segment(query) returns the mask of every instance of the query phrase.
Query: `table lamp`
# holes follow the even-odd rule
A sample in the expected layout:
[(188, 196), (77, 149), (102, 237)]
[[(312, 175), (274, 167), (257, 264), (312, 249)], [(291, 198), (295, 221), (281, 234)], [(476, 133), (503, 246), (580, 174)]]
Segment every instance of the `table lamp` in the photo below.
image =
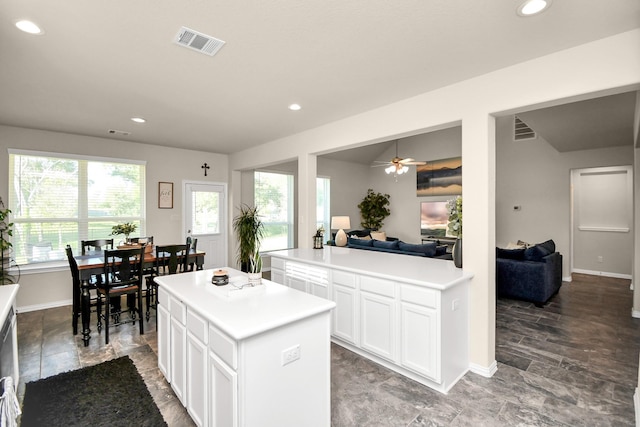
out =
[(336, 233), (335, 242), (335, 246), (346, 246), (347, 242), (347, 237), (344, 229), (350, 229), (350, 220), (349, 216), (333, 216), (331, 222), (331, 228), (340, 230)]

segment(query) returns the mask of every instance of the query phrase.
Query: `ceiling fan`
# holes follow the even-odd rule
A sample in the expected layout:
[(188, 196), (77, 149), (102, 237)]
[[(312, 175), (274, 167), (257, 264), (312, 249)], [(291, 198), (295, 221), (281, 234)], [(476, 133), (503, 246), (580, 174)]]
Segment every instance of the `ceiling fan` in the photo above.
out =
[(398, 157), (398, 140), (395, 141), (396, 155), (391, 160), (387, 162), (379, 161), (374, 161), (373, 167), (377, 167), (386, 166), (385, 171), (388, 175), (389, 174), (399, 175), (408, 172), (408, 166), (413, 165), (424, 165), (427, 163), (423, 161), (416, 161), (412, 158), (405, 158), (405, 159)]

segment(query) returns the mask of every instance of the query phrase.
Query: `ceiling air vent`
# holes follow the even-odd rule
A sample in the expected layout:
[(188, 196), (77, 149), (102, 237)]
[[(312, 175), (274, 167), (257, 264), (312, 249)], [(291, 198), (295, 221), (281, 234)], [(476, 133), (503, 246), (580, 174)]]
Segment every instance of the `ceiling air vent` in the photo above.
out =
[(514, 116), (514, 138), (513, 136), (514, 141), (518, 141), (529, 140), (535, 139), (537, 136), (534, 130), (529, 127), (526, 123), (516, 116)]
[(174, 42), (179, 45), (212, 56), (216, 54), (221, 49), (226, 42), (213, 37), (193, 30), (185, 27), (182, 27), (176, 36)]
[(127, 136), (130, 135), (130, 132), (117, 130), (111, 129), (109, 129), (108, 132), (111, 135), (123, 136)]

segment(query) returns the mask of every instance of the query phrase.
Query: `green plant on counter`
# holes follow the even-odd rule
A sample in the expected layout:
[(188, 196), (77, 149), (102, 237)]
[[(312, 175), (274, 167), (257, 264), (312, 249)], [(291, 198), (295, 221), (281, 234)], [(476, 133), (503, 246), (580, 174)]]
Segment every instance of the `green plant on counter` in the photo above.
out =
[(251, 256), (249, 266), (248, 273), (258, 273), (262, 272), (262, 260), (261, 255), (257, 252)]
[(463, 197), (459, 196), (455, 198), (448, 200), (447, 205), (448, 210), (449, 214), (448, 221), (448, 229), (450, 234), (458, 238), (462, 238), (462, 198)]
[(112, 231), (109, 235), (117, 235), (124, 234), (125, 236), (126, 241), (130, 240), (129, 239), (129, 235), (134, 232), (136, 231), (137, 227), (135, 224), (131, 223), (123, 223), (112, 227)]
[(0, 285), (11, 284), (16, 282), (14, 276), (9, 273), (10, 261), (10, 252), (12, 248), (12, 243), (7, 239), (13, 235), (13, 223), (9, 222), (10, 209), (5, 208), (2, 198), (0, 198)]
[(237, 262), (240, 266), (242, 271), (248, 272), (252, 258), (257, 254), (264, 231), (264, 226), (259, 216), (257, 207), (252, 207), (244, 204), (239, 207), (240, 213), (233, 219), (233, 229), (239, 244), (237, 258)]

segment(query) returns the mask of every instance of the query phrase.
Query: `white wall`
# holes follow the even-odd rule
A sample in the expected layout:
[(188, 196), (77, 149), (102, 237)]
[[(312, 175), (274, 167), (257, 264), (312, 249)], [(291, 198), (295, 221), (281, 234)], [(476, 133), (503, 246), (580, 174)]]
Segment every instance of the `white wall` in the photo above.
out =
[[(470, 308), (470, 351), (471, 369), (484, 375), (491, 375), (495, 370), (495, 210), (495, 115), (505, 115), (520, 111), (640, 88), (640, 29), (620, 34), (509, 67), (322, 126), (318, 128), (280, 139), (231, 155), (230, 166), (233, 171), (247, 169), (260, 165), (279, 162), (282, 153), (302, 159), (314, 154), (321, 154), (346, 148), (376, 143), (394, 138), (415, 135), (456, 123), (462, 123), (463, 195), (465, 206), (465, 230), (463, 250), (466, 269), (474, 274), (469, 296), (474, 302)], [(300, 212), (301, 216), (312, 217), (316, 214), (308, 206)], [(312, 228), (307, 225), (303, 233), (313, 234)], [(298, 173), (305, 174), (304, 163)], [(312, 169), (314, 177), (316, 172), (315, 163)]]
[[(568, 280), (571, 272), (570, 258), (571, 210), (570, 174), (572, 169), (629, 164), (634, 155), (632, 146), (561, 153), (540, 137), (534, 140), (514, 142), (512, 136), (512, 117), (504, 117), (497, 120), (496, 140), (497, 148), (496, 195), (496, 243), (499, 247), (518, 240), (533, 243), (553, 239), (559, 252), (563, 254), (563, 277)], [(631, 253), (632, 243), (628, 248), (619, 248)], [(516, 205), (522, 207), (518, 212), (512, 208)]]
[[(91, 137), (4, 126), (0, 126), (0, 165), (8, 165), (8, 148), (60, 153), (65, 153), (146, 161), (146, 187), (147, 197), (146, 204), (147, 224), (146, 235), (154, 235), (154, 241), (160, 243), (183, 242), (185, 238), (182, 228), (182, 179), (211, 182), (228, 182), (228, 157), (224, 155), (126, 142), (113, 139)], [(56, 272), (38, 273), (22, 272), (20, 281), (21, 287), (17, 297), (18, 308), (37, 308), (43, 306), (69, 303), (71, 299), (71, 278), (67, 264)], [(159, 181), (174, 182), (174, 209), (158, 209), (158, 202), (157, 198)], [(7, 205), (8, 199), (8, 177), (6, 172), (0, 175), (0, 195)], [(206, 162), (211, 166), (207, 178), (203, 176), (202, 164)]]

